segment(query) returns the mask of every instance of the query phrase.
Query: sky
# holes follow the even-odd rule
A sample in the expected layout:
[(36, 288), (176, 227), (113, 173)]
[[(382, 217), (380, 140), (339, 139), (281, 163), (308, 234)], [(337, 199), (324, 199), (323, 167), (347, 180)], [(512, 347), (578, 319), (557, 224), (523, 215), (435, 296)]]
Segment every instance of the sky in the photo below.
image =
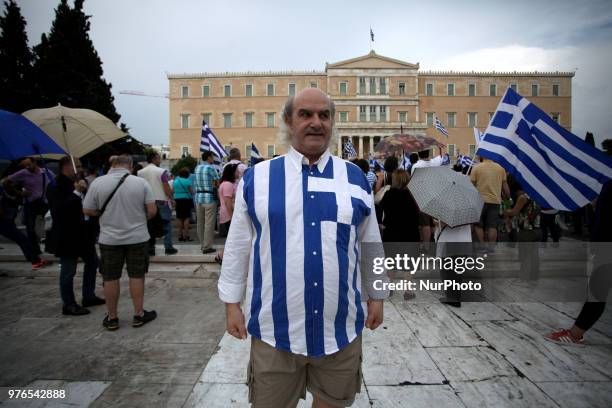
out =
[[(115, 0), (85, 0), (84, 11), (91, 16), (90, 36), (103, 62), (104, 78), (113, 85), (114, 105), (134, 137), (146, 143), (156, 144), (169, 142), (168, 100), (163, 98), (122, 95), (119, 91), (134, 90), (153, 95), (162, 95), (168, 92), (167, 73), (188, 73), (238, 71), (324, 70), (325, 64), (364, 55), (370, 51), (369, 27), (375, 34), (374, 50), (379, 54), (420, 65), (421, 70), (515, 71), (574, 71), (572, 107), (572, 132), (583, 138), (587, 130), (594, 132), (597, 145), (612, 135), (612, 0), (520, 0), (506, 1), (406, 0), (369, 2), (318, 0), (294, 2), (289, 1)], [(59, 0), (16, 0), (26, 20), (30, 46), (38, 45), (42, 33), (49, 32)]]

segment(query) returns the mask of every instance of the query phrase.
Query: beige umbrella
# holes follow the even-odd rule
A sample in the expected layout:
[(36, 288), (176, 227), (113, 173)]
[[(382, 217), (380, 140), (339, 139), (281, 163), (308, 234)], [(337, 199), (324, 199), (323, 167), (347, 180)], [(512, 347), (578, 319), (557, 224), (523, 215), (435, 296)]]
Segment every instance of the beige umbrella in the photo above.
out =
[[(92, 151), (104, 144), (127, 136), (109, 119), (103, 115), (93, 110), (68, 108), (59, 104), (51, 108), (27, 110), (23, 115), (38, 126), (71, 156), (79, 158)], [(59, 158), (63, 155), (53, 154), (47, 154), (43, 157), (52, 158)]]

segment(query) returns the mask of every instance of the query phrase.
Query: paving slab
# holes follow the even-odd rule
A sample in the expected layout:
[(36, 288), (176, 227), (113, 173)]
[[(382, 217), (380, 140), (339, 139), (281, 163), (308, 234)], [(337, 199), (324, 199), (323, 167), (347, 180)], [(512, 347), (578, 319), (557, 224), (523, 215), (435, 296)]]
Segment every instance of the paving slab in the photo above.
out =
[(522, 322), (496, 321), (486, 322), (474, 322), (474, 329), (515, 367), (532, 381), (605, 381), (609, 379), (594, 369), (583, 357), (572, 354), (565, 347), (546, 341), (540, 333), (534, 330), (527, 324)]
[(502, 377), (489, 379), (483, 381), (467, 382), (460, 382), (452, 383), (453, 388), (466, 407), (503, 407), (514, 408), (518, 407), (529, 408), (535, 407), (542, 408), (554, 408), (558, 406), (551, 398), (530, 381), (524, 378), (516, 377)]
[(543, 383), (538, 383), (538, 387), (544, 391), (548, 395), (562, 408), (580, 408), (584, 407), (595, 408), (607, 408), (612, 407), (612, 382), (547, 382)]
[(428, 348), (427, 352), (438, 368), (447, 380), (453, 383), (457, 381), (481, 381), (489, 378), (501, 376), (516, 376), (517, 374), (513, 366), (499, 353), (488, 347), (437, 347), (435, 348)]
[(412, 408), (452, 408), (465, 407), (450, 386), (446, 385), (422, 385), (420, 386), (408, 385), (406, 386), (368, 386), (368, 393), (372, 403), (372, 407), (377, 408), (381, 407), (388, 408), (403, 408), (409, 406)]

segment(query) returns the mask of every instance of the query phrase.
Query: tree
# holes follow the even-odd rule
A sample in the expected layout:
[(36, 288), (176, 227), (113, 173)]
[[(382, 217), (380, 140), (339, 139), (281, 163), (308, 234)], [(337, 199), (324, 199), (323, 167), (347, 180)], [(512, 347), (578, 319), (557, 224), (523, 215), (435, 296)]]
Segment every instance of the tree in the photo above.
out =
[(106, 116), (115, 123), (119, 122), (120, 117), (114, 106), (114, 98), (111, 92), (112, 85), (103, 79), (102, 63), (89, 36), (90, 25), (89, 18), (83, 11), (83, 0), (75, 0), (74, 8), (70, 8), (66, 0), (62, 0), (55, 11), (55, 17), (50, 32), (41, 36), (41, 43), (34, 48), (35, 60), (33, 71), (36, 79), (37, 101), (40, 107), (51, 107), (60, 103), (69, 107), (92, 109)]
[(589, 132), (587, 132), (585, 138), (585, 142), (594, 147), (595, 147), (595, 142), (593, 133)]
[(193, 173), (197, 164), (197, 159), (191, 156), (187, 156), (182, 158), (171, 168), (171, 173), (175, 176), (177, 176), (180, 169), (184, 167), (190, 168), (189, 169), (191, 173)]
[(21, 10), (14, 0), (4, 1), (4, 15), (0, 17), (0, 109), (20, 113), (31, 108), (31, 75), (33, 55), (28, 45), (28, 40), (25, 28), (27, 23), (21, 14)]

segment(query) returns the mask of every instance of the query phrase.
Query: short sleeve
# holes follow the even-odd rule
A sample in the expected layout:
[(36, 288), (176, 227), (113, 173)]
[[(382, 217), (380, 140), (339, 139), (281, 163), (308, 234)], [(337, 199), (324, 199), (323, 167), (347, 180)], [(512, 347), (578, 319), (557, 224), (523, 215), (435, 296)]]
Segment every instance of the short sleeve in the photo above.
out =
[(95, 182), (98, 180), (94, 180), (88, 189), (83, 202), (83, 208), (91, 210), (98, 210), (100, 209), (98, 197), (98, 183)]
[(146, 204), (150, 203), (155, 202), (152, 191), (148, 183), (145, 181), (143, 184), (145, 190), (144, 199), (144, 203)]

